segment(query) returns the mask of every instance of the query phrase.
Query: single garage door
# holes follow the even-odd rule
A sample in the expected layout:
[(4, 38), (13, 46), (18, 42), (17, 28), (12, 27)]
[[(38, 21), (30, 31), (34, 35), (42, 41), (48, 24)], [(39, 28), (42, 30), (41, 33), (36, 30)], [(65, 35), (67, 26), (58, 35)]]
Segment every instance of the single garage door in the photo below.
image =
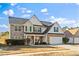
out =
[(79, 38), (75, 38), (74, 41), (74, 43), (79, 43)]
[(74, 38), (70, 37), (68, 43), (73, 43), (73, 39)]
[(49, 42), (51, 44), (62, 44), (62, 37), (50, 37)]

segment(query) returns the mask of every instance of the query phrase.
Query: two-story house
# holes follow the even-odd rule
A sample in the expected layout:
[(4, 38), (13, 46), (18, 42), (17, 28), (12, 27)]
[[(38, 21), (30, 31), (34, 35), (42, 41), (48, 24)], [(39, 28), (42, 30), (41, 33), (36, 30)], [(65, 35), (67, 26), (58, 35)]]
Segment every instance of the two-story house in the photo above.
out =
[(36, 42), (41, 43), (42, 42), (46, 42), (48, 44), (62, 44), (62, 39), (64, 36), (64, 34), (60, 26), (57, 22), (53, 23), (45, 21), (40, 21), (35, 15), (33, 16), (29, 19), (20, 18), (14, 17), (9, 17), (9, 40), (12, 39), (16, 40), (25, 39), (27, 40), (28, 37), (30, 40), (30, 44), (32, 44), (32, 45), (36, 43)]

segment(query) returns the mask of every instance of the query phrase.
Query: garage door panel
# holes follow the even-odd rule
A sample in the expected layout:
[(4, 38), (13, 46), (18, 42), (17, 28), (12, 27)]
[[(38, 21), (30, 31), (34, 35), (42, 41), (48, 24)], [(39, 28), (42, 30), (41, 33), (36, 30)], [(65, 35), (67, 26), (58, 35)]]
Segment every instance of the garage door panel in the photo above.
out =
[(50, 37), (50, 44), (62, 44), (62, 37)]
[(74, 43), (79, 43), (79, 38), (75, 38), (74, 41)]

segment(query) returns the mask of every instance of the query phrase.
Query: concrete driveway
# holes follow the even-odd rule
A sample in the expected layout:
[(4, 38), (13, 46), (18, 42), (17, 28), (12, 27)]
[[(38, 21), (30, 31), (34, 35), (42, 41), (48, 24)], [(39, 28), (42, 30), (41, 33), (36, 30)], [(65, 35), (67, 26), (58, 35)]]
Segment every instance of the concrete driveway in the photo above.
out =
[(78, 51), (79, 53), (79, 45), (56, 45), (54, 46), (61, 47), (68, 49), (75, 51)]

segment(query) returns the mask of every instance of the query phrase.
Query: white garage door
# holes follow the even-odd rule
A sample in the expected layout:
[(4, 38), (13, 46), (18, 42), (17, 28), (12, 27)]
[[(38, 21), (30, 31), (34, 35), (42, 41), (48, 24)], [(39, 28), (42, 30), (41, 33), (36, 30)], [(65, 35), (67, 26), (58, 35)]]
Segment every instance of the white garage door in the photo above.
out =
[(62, 44), (62, 37), (50, 37), (49, 42), (51, 44)]
[(74, 41), (74, 43), (79, 43), (79, 38), (75, 38)]

